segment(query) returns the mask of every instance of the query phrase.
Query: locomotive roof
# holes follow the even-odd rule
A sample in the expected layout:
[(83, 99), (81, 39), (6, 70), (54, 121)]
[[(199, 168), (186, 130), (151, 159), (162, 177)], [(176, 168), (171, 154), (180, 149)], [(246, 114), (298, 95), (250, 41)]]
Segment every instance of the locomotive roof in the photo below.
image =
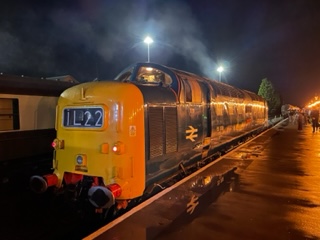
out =
[(136, 63), (131, 65), (121, 72), (117, 77), (121, 75), (130, 69), (134, 69), (132, 74), (134, 75), (139, 67), (143, 66), (147, 66), (158, 69), (170, 75), (173, 80), (171, 87), (176, 90), (178, 89), (178, 80), (177, 76), (179, 76), (183, 79), (193, 78), (207, 83), (213, 88), (216, 95), (221, 95), (238, 98), (247, 99), (258, 101), (263, 101), (262, 97), (250, 91), (241, 89), (216, 80), (210, 79), (206, 77), (201, 76), (185, 71), (155, 63), (143, 63), (139, 62), (141, 63)]

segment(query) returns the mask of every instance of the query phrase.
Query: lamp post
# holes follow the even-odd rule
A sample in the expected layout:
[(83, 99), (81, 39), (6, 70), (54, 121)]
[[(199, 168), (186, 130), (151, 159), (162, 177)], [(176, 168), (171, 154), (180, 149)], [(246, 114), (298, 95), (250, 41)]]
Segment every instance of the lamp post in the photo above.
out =
[(146, 43), (148, 48), (148, 62), (150, 62), (150, 59), (149, 46), (152, 42), (153, 44), (153, 39), (151, 37), (147, 36), (144, 40), (144, 43)]
[(221, 75), (224, 70), (225, 69), (221, 66), (220, 65), (217, 69), (217, 70), (219, 73), (219, 82), (221, 82)]

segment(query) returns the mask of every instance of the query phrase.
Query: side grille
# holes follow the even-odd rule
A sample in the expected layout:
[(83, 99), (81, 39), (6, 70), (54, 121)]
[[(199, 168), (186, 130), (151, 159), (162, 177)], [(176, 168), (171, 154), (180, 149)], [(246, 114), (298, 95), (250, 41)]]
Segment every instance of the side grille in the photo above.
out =
[(149, 150), (150, 148), (149, 157), (150, 159), (159, 156), (163, 154), (163, 108), (154, 107), (150, 107), (148, 113), (149, 111)]
[(177, 149), (177, 113), (176, 108), (172, 107), (149, 107), (148, 111), (149, 115), (148, 117), (149, 143), (149, 159), (157, 157), (167, 153), (175, 152)]
[(166, 153), (176, 152), (177, 150), (177, 112), (176, 108), (165, 108), (165, 113), (166, 141)]

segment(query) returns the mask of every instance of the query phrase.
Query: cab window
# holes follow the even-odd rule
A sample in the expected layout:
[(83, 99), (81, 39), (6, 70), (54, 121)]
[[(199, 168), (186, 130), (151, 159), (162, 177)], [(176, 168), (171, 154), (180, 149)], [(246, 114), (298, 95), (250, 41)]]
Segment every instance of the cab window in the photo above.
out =
[(161, 84), (164, 86), (170, 86), (172, 82), (172, 81), (171, 77), (167, 74), (158, 69), (150, 67), (141, 67), (138, 72), (136, 77), (136, 81), (139, 83), (144, 84), (153, 84), (157, 85)]
[(130, 81), (131, 75), (132, 77), (133, 68), (131, 68), (131, 69), (123, 73), (119, 73), (121, 74), (119, 75), (114, 79), (117, 81), (125, 82), (126, 81)]

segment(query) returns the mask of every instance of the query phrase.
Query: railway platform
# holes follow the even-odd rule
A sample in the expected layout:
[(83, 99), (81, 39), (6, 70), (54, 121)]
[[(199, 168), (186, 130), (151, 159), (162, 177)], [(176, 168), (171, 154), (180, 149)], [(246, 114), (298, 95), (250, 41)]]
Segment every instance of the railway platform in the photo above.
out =
[(108, 239), (137, 239), (141, 240), (162, 239), (216, 239), (227, 240), (242, 239), (251, 240), (262, 239), (285, 240), (320, 239), (320, 132), (312, 133), (311, 125), (305, 125), (302, 131), (298, 131), (297, 125), (284, 120), (259, 136), (211, 163), (204, 168), (193, 174), (128, 212), (119, 218), (96, 231), (84, 238), (101, 240)]

